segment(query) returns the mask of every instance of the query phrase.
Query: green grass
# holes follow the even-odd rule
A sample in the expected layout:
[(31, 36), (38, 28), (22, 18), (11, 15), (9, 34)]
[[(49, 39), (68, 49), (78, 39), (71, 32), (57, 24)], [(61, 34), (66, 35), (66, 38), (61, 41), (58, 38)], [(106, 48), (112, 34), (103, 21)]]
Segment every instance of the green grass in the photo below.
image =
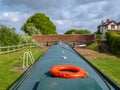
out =
[(112, 80), (119, 85), (120, 85), (120, 59), (118, 58), (101, 58), (103, 57), (95, 59), (94, 60), (90, 60), (91, 63), (93, 64), (101, 71)]
[(35, 60), (39, 60), (38, 59), (40, 56), (41, 55), (45, 52), (45, 50), (38, 47), (36, 48), (27, 49), (19, 51), (12, 53), (1, 55), (0, 56), (0, 90), (4, 90), (8, 89), (11, 84), (19, 77), (20, 77), (20, 75), (24, 72), (22, 71), (14, 71), (13, 68), (16, 67), (22, 67), (22, 60), (19, 60), (19, 57), (23, 57), (24, 52), (27, 51), (31, 51), (32, 52), (35, 59)]
[(100, 43), (96, 41), (95, 42), (85, 47), (88, 49), (90, 49), (94, 50), (99, 51), (99, 45)]

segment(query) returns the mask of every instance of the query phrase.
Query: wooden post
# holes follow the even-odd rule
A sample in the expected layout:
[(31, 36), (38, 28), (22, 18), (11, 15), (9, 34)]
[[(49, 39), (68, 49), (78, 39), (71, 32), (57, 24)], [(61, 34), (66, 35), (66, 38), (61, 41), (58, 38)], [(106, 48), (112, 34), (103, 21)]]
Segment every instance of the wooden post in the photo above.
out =
[(1, 53), (1, 45), (0, 47), (0, 55)]
[(14, 45), (10, 51), (13, 52), (14, 52), (14, 50), (15, 46)]
[(19, 50), (19, 45), (17, 45), (17, 50)]
[(9, 46), (7, 46), (7, 51), (9, 54)]

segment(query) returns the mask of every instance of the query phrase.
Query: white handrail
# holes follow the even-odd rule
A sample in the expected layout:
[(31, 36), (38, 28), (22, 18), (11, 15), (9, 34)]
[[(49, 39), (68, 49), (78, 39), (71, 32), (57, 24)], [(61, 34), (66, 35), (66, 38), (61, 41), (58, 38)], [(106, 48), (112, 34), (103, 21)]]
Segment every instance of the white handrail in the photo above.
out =
[(23, 56), (23, 67), (24, 69), (27, 65), (28, 67), (28, 60), (30, 59), (32, 65), (35, 61), (33, 55), (31, 51), (27, 51), (29, 52), (25, 52)]
[(35, 60), (34, 59), (33, 55), (31, 51), (29, 51), (29, 56), (32, 58), (30, 59), (32, 64), (33, 64)]

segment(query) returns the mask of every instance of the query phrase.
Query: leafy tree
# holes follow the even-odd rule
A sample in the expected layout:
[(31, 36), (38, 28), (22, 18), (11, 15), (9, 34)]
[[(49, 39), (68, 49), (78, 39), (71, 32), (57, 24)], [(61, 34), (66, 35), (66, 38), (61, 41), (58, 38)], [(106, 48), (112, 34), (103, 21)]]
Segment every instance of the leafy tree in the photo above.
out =
[(72, 29), (67, 31), (63, 34), (75, 34), (76, 33), (76, 29)]
[(29, 34), (22, 34), (24, 35), (20, 35), (21, 39), (21, 43), (20, 41), (21, 44), (31, 43), (35, 43), (34, 38), (33, 40), (32, 36), (27, 35)]
[(37, 13), (27, 19), (26, 23), (21, 27), (21, 30), (26, 31), (24, 32), (30, 34), (28, 35), (41, 34), (57, 34), (56, 29), (56, 27), (53, 23), (49, 18), (49, 16), (48, 18), (45, 14), (39, 13)]
[(0, 25), (0, 45), (2, 46), (11, 45), (15, 45), (19, 44), (20, 40), (20, 38), (18, 34), (16, 34), (15, 29), (14, 27), (10, 28), (8, 28), (8, 27), (4, 25)]
[(80, 30), (72, 29), (67, 31), (63, 34), (90, 34), (90, 31), (88, 30)]
[(78, 34), (89, 34), (92, 33), (88, 30), (79, 30), (75, 33)]

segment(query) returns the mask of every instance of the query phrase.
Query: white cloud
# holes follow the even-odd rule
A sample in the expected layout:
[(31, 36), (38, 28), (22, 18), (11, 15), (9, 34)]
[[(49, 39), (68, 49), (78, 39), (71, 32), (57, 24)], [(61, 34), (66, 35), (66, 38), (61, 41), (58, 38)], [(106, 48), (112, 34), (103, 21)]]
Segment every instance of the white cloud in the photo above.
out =
[(59, 25), (63, 25), (64, 24), (63, 21), (59, 20), (56, 20), (56, 23)]
[(13, 22), (19, 22), (21, 20), (20, 16), (18, 12), (5, 12), (1, 14), (0, 20), (4, 22), (4, 21)]
[(67, 19), (71, 18), (71, 17), (70, 13), (66, 11), (67, 12), (63, 12), (63, 17)]
[(5, 22), (9, 22), (16, 23), (20, 22), (24, 20), (26, 20), (26, 17), (27, 19), (30, 15), (25, 13), (23, 14), (22, 14), (18, 12), (3, 12), (5, 13), (0, 13), (1, 17), (0, 15), (0, 21)]
[(65, 31), (73, 28), (78, 29), (87, 29), (93, 31), (91, 32), (95, 32), (97, 28), (97, 25), (99, 25), (101, 20), (104, 19), (111, 18), (109, 19), (114, 19), (120, 21), (120, 17), (119, 19), (120, 13), (120, 8), (118, 8), (120, 4), (120, 1), (118, 0), (50, 0), (52, 1), (46, 0), (30, 0), (32, 1), (26, 0), (12, 0), (12, 3), (11, 0), (1, 0), (1, 5), (0, 7), (2, 11), (0, 11), (0, 23), (4, 23), (10, 25), (12, 24), (10, 23), (14, 23), (15, 27), (22, 27), (19, 25), (23, 25), (28, 17), (34, 14), (35, 13), (41, 12), (46, 14), (55, 24), (57, 27), (57, 31), (60, 33), (64, 33)]
[(9, 16), (8, 15), (8, 13), (6, 12), (2, 15), (5, 17)]

